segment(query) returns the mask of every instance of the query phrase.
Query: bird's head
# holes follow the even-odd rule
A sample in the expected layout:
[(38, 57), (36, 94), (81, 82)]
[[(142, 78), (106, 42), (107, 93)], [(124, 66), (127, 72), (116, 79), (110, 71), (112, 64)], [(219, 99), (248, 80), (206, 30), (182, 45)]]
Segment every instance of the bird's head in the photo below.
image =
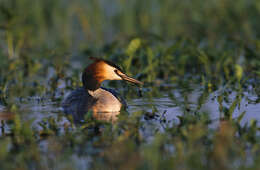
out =
[(143, 85), (143, 83), (135, 79), (128, 76), (117, 66), (111, 62), (109, 61), (97, 58), (91, 57), (92, 60), (94, 60), (94, 62), (84, 69), (84, 71), (82, 75), (82, 79), (83, 85), (86, 89), (91, 90), (95, 90), (99, 88), (101, 84), (104, 80), (124, 80), (135, 84), (142, 85)]

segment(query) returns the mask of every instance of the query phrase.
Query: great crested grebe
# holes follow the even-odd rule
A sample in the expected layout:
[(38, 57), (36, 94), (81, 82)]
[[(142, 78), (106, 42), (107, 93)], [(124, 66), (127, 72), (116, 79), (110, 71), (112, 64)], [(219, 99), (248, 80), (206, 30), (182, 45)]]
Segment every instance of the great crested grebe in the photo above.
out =
[(110, 118), (113, 119), (119, 112), (122, 106), (127, 104), (125, 102), (114, 90), (101, 87), (101, 83), (105, 80), (124, 80), (133, 83), (137, 84), (142, 85), (143, 83), (139, 81), (124, 74), (120, 68), (111, 62), (109, 61), (97, 58), (91, 57), (90, 59), (95, 61), (84, 69), (82, 76), (83, 87), (81, 87), (71, 92), (67, 98), (62, 102), (62, 106), (66, 114), (72, 114), (74, 121), (78, 122), (79, 121), (84, 120), (84, 116), (88, 111), (92, 111), (95, 118), (98, 119), (105, 120)]

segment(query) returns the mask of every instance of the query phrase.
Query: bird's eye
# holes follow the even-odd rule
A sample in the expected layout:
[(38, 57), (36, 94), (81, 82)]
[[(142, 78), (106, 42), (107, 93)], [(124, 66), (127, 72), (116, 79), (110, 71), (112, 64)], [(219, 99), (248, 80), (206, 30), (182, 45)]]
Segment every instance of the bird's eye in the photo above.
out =
[(114, 71), (119, 77), (121, 73), (119, 70), (115, 69)]

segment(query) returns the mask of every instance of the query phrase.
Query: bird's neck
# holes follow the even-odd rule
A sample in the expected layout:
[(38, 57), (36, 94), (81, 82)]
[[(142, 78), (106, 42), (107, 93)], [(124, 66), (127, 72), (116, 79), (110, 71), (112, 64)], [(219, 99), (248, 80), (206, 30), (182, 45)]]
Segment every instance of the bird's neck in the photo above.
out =
[(82, 79), (83, 85), (85, 89), (92, 91), (94, 91), (100, 88), (101, 84), (103, 81), (104, 80), (100, 77), (96, 76), (93, 74), (89, 74), (85, 72), (84, 74), (83, 72)]

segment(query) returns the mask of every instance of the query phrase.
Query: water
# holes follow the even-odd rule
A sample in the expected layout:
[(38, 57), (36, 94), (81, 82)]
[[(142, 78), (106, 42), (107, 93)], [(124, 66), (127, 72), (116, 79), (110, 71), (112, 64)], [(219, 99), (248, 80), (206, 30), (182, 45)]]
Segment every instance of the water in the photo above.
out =
[[(151, 122), (156, 125), (162, 130), (163, 129), (159, 127), (164, 123), (171, 126), (179, 123), (178, 117), (184, 114), (186, 107), (188, 107), (191, 111), (189, 114), (196, 112), (203, 113), (208, 113), (211, 120), (218, 120), (222, 115), (219, 110), (219, 103), (216, 97), (221, 93), (221, 89), (216, 91), (208, 94), (203, 101), (204, 101), (198, 109), (199, 101), (203, 93), (203, 88), (198, 88), (189, 92), (188, 97), (185, 98), (183, 94), (183, 89), (174, 89), (172, 87), (167, 91), (162, 92), (161, 97), (147, 98), (149, 97), (137, 97), (132, 99), (128, 101), (128, 106), (127, 110), (131, 116), (131, 114), (138, 111), (142, 111), (145, 115), (142, 121), (146, 122), (148, 127)], [(36, 129), (41, 129), (38, 124), (40, 122), (50, 117), (56, 118), (59, 116), (63, 116), (62, 109), (60, 106), (60, 101), (54, 101), (48, 98), (42, 99), (38, 97), (30, 97), (30, 98), (19, 100), (19, 115), (23, 121), (33, 120), (32, 126)], [(244, 112), (246, 112), (241, 122), (241, 124), (249, 123), (253, 120), (257, 120), (259, 125), (260, 115), (260, 103), (251, 102), (256, 100), (257, 96), (245, 92), (243, 96), (239, 105), (235, 109), (232, 117), (236, 118)], [(3, 120), (12, 119), (12, 113), (5, 111), (5, 107), (1, 105), (0, 110), (0, 119)], [(229, 101), (223, 102), (223, 106), (228, 108), (236, 98), (237, 92), (233, 91), (228, 96)], [(64, 116), (61, 121), (61, 125), (68, 122)], [(162, 124), (162, 116), (165, 120)], [(169, 94), (174, 96), (173, 100)], [(155, 116), (151, 115), (155, 111)], [(216, 123), (213, 127), (218, 125)]]
[[(219, 127), (219, 119), (222, 115), (219, 110), (218, 96), (223, 93), (223, 89), (212, 92), (205, 92), (205, 89), (200, 87), (199, 85), (194, 85), (192, 90), (188, 90), (184, 88), (178, 88), (175, 86), (167, 86), (168, 90), (164, 90), (156, 97), (150, 98), (148, 94), (153, 92), (148, 90), (144, 92), (143, 97), (138, 97), (138, 95), (128, 100), (128, 106), (127, 110), (130, 117), (137, 112), (144, 114), (140, 117), (142, 124), (139, 128), (139, 133), (146, 144), (151, 144), (155, 138), (158, 131), (164, 133), (166, 127), (178, 126), (180, 122), (179, 116), (183, 116), (184, 114), (205, 113), (209, 115), (209, 119), (213, 121), (209, 126), (209, 128), (215, 129)], [(64, 140), (60, 140), (59, 135), (41, 139), (38, 142), (38, 148), (43, 156), (41, 161), (45, 164), (56, 169), (62, 169), (65, 167), (69, 167), (79, 169), (89, 169), (94, 161), (100, 159), (100, 154), (103, 154), (102, 146), (95, 146), (95, 137), (91, 138), (86, 138), (84, 144), (77, 145), (67, 154), (66, 161), (62, 157), (62, 148)], [(16, 101), (19, 107), (17, 113), (23, 122), (32, 121), (32, 130), (39, 131), (44, 130), (40, 124), (48, 124), (48, 119), (53, 118), (57, 120), (57, 124), (59, 128), (59, 134), (65, 133), (64, 128), (66, 125), (70, 123), (65, 116), (60, 106), (60, 100), (54, 100), (50, 98), (28, 97)], [(253, 102), (257, 100), (257, 96), (245, 90), (239, 106), (234, 109), (233, 118), (236, 119), (241, 113), (246, 112), (241, 122), (242, 125), (249, 123), (253, 120), (257, 120), (259, 126), (260, 114), (260, 103)], [(232, 103), (236, 98), (238, 91), (228, 91), (227, 99), (223, 101), (223, 107), (229, 108)], [(7, 112), (4, 106), (0, 106), (0, 118), (3, 122), (14, 118), (12, 112)], [(4, 124), (5, 133), (8, 134), (10, 132), (10, 128), (8, 124)], [(170, 145), (167, 148), (170, 153), (174, 152), (176, 146)], [(0, 130), (0, 136), (4, 135)]]
[[(179, 92), (180, 88), (179, 90), (175, 90), (171, 91), (177, 96), (178, 103), (174, 102), (166, 93), (162, 98), (144, 99), (146, 98), (138, 99), (134, 99), (129, 102), (129, 107), (130, 105), (129, 112), (137, 111), (141, 109), (151, 112), (152, 110), (151, 106), (155, 106), (159, 111), (160, 115), (166, 112), (165, 115), (168, 121), (173, 121), (171, 120), (178, 121), (177, 116), (183, 115), (183, 108), (178, 104), (184, 102), (183, 98)], [(257, 99), (257, 97), (247, 93), (242, 99), (240, 103), (240, 107), (236, 107), (233, 114), (233, 118), (237, 118), (241, 113), (246, 112), (246, 113), (241, 122), (242, 125), (249, 122), (252, 120), (260, 120), (260, 103), (249, 102), (246, 98), (250, 98), (251, 102)], [(217, 100), (217, 96), (219, 95), (220, 91), (216, 91), (209, 94), (209, 95), (198, 111), (203, 112), (209, 113), (210, 118), (213, 120), (219, 119), (221, 115), (219, 111), (219, 104)], [(191, 108), (195, 110), (198, 105), (198, 101), (201, 94), (201, 88), (193, 91), (189, 95), (188, 102)], [(231, 102), (235, 99), (237, 92), (233, 92), (229, 96)], [(224, 105), (229, 106), (232, 104), (230, 103), (224, 103)]]

